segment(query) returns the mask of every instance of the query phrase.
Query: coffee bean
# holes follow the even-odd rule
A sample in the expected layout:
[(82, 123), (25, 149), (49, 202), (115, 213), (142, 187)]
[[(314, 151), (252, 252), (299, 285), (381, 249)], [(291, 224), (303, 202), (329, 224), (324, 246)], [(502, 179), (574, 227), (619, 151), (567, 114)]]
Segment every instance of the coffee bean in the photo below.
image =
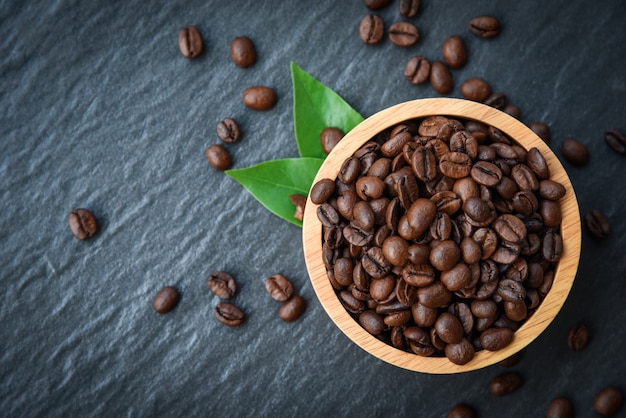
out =
[(284, 302), (288, 300), (292, 297), (294, 291), (292, 283), (283, 274), (276, 273), (267, 278), (264, 283), (265, 288), (270, 297), (276, 301), (280, 302)]
[(192, 26), (188, 26), (179, 30), (178, 35), (178, 43), (181, 54), (186, 58), (191, 59), (198, 57), (202, 53), (203, 49), (203, 44), (202, 37), (198, 29)]
[(489, 85), (483, 80), (479, 78), (474, 78), (468, 79), (462, 83), (461, 88), (461, 92), (464, 97), (470, 100), (481, 102), (488, 98), (491, 93), (491, 89)]
[(177, 305), (180, 299), (180, 295), (177, 289), (170, 286), (166, 286), (159, 291), (153, 300), (152, 305), (155, 311), (161, 314), (167, 313), (174, 309)]
[(391, 0), (364, 0), (364, 3), (367, 8), (373, 10), (377, 10), (387, 6), (389, 4), (390, 4)]
[(332, 127), (324, 128), (320, 134), (320, 142), (325, 153), (329, 154), (332, 150), (340, 141), (343, 138), (344, 134), (340, 129)]
[(487, 350), (492, 351), (496, 351), (501, 349), (509, 345), (512, 341), (514, 337), (514, 333), (511, 329), (505, 328), (495, 328), (489, 328), (483, 331), (480, 335), (480, 342), (482, 347)]
[(309, 194), (312, 202), (316, 204), (321, 204), (326, 202), (335, 191), (335, 182), (327, 178), (325, 178), (320, 180), (315, 184), (312, 187)]
[(443, 56), (445, 61), (450, 68), (457, 69), (463, 67), (467, 61), (467, 50), (465, 44), (463, 40), (460, 36), (456, 35), (449, 38), (444, 42), (443, 47)]
[(380, 42), (384, 35), (384, 22), (381, 17), (372, 14), (368, 14), (361, 20), (359, 28), (359, 34), (360, 38), (365, 44), (372, 45)]
[(279, 310), (279, 316), (283, 321), (288, 322), (292, 322), (299, 318), (303, 314), (306, 307), (306, 303), (305, 299), (298, 295), (295, 295), (285, 302), (283, 304)]
[(208, 286), (211, 291), (217, 296), (222, 299), (229, 299), (234, 296), (237, 290), (236, 283), (234, 279), (229, 273), (222, 271), (216, 271), (211, 274), (208, 279)]
[(425, 82), (429, 79), (431, 71), (431, 64), (425, 57), (421, 56), (413, 56), (407, 63), (404, 70), (404, 75), (407, 80), (411, 83), (417, 85), (421, 84)]
[(431, 200), (423, 198), (418, 198), (411, 206), (407, 212), (407, 216), (406, 217), (409, 224), (414, 230), (418, 237), (427, 231), (434, 220), (437, 212), (436, 205)]
[(355, 182), (359, 175), (361, 171), (361, 167), (360, 160), (354, 157), (350, 157), (345, 160), (338, 174), (338, 179), (345, 184), (349, 185)]
[(409, 22), (401, 21), (392, 24), (389, 29), (389, 38), (392, 43), (398, 46), (403, 47), (407, 47), (411, 46), (415, 44), (419, 41), (420, 36), (418, 28), (413, 24)]
[(242, 68), (246, 68), (255, 64), (257, 59), (256, 49), (254, 44), (251, 39), (245, 36), (241, 36), (233, 39), (230, 45), (230, 55), (233, 62), (238, 66)]
[(473, 359), (475, 354), (475, 350), (473, 346), (467, 338), (463, 338), (459, 343), (449, 344), (445, 345), (445, 354), (448, 359), (453, 363), (458, 365), (462, 365), (466, 364)]
[(504, 107), (503, 112), (504, 112), (515, 118), (519, 120), (521, 117), (521, 109), (517, 106), (513, 104), (508, 104)]
[(407, 241), (402, 238), (398, 236), (391, 236), (384, 240), (382, 248), (383, 254), (388, 261), (395, 266), (402, 267), (407, 263), (408, 259), (408, 251), (409, 245)]
[(369, 202), (364, 201), (360, 201), (355, 204), (353, 211), (353, 219), (352, 223), (360, 229), (367, 232), (372, 232), (375, 225), (375, 215)]
[(232, 159), (228, 150), (221, 145), (217, 144), (214, 144), (209, 146), (206, 150), (205, 155), (210, 165), (215, 169), (219, 171), (223, 171), (229, 169), (232, 165)]
[(503, 93), (497, 92), (493, 93), (486, 98), (483, 103), (487, 105), (495, 108), (500, 110), (504, 110), (507, 105), (507, 96)]
[(361, 263), (366, 273), (373, 278), (381, 277), (387, 274), (391, 269), (391, 264), (385, 257), (381, 248), (377, 247), (372, 247), (364, 254), (362, 258)]
[(422, 146), (418, 146), (413, 153), (411, 160), (411, 166), (416, 176), (422, 181), (427, 182), (434, 180), (437, 176), (437, 161), (436, 156), (432, 150), (432, 149)]
[(303, 221), (304, 211), (306, 203), (306, 196), (301, 195), (297, 194), (289, 195), (290, 202), (295, 206), (294, 218), (300, 221)]
[(493, 222), (493, 228), (500, 238), (505, 241), (513, 243), (518, 243), (525, 239), (527, 234), (527, 230), (523, 221), (515, 215), (509, 214), (502, 214)]
[(339, 224), (340, 220), (340, 216), (331, 204), (327, 203), (322, 203), (317, 209), (317, 214), (318, 218), (322, 224), (328, 227), (332, 227)]
[(574, 351), (581, 351), (588, 345), (589, 339), (589, 332), (587, 328), (584, 324), (578, 324), (571, 327), (568, 332), (567, 337), (567, 343), (570, 349)]
[(546, 414), (546, 418), (574, 418), (574, 409), (572, 403), (568, 399), (561, 397), (557, 397), (552, 400), (548, 406)]
[(444, 271), (452, 269), (458, 262), (461, 256), (461, 252), (459, 247), (453, 240), (445, 240), (435, 244), (431, 249), (429, 259), (431, 265), (440, 271)]
[(74, 236), (80, 240), (85, 240), (95, 235), (98, 229), (96, 220), (92, 213), (88, 210), (83, 208), (78, 208), (71, 212), (68, 218), (69, 226)]
[(545, 159), (539, 150), (535, 146), (528, 151), (527, 156), (527, 164), (537, 176), (540, 179), (544, 180), (550, 178), (550, 173), (549, 168)]
[(610, 130), (605, 133), (604, 138), (606, 143), (611, 149), (617, 153), (622, 155), (626, 155), (626, 136), (621, 132), (617, 130)]
[(418, 288), (417, 293), (419, 303), (428, 308), (438, 308), (447, 306), (452, 298), (452, 293), (440, 282), (434, 282), (433, 284)]
[(399, 0), (399, 13), (403, 16), (409, 18), (415, 17), (419, 10), (420, 4), (420, 0)]
[(443, 95), (447, 94), (451, 92), (453, 88), (453, 78), (451, 73), (448, 67), (443, 63), (439, 61), (435, 61), (431, 64), (430, 75), (430, 81), (432, 86), (436, 92)]
[(363, 328), (365, 328), (370, 334), (374, 335), (378, 335), (384, 330), (385, 326), (382, 316), (377, 313), (373, 310), (364, 310), (359, 316), (359, 322)]
[(528, 125), (529, 128), (546, 143), (549, 144), (551, 140), (551, 134), (550, 129), (548, 125), (542, 122), (536, 121), (538, 122), (533, 122)]
[(489, 386), (491, 393), (495, 396), (504, 396), (512, 393), (518, 390), (523, 384), (523, 380), (520, 374), (515, 372), (501, 374), (492, 379)]
[(466, 404), (456, 404), (450, 411), (447, 416), (447, 418), (476, 418), (477, 416), (475, 410), (470, 406)]
[(580, 166), (584, 165), (588, 162), (590, 157), (589, 152), (586, 146), (580, 142), (574, 139), (569, 138), (564, 140), (561, 147), (561, 151), (564, 158), (569, 162), (575, 165)]
[(597, 413), (603, 417), (611, 417), (616, 415), (621, 408), (624, 402), (624, 398), (622, 392), (617, 388), (609, 385), (598, 392), (594, 400), (594, 408)]
[(464, 334), (464, 330), (461, 323), (457, 317), (447, 312), (443, 312), (434, 323), (434, 327), (439, 337), (445, 342), (449, 344), (455, 344), (460, 342)]
[(274, 107), (277, 102), (277, 97), (275, 92), (272, 88), (265, 86), (253, 86), (244, 90), (242, 94), (242, 98), (244, 105), (254, 110), (265, 111)]
[(501, 180), (503, 176), (502, 172), (500, 168), (494, 164), (487, 161), (477, 161), (471, 168), (470, 172), (471, 178), (477, 183), (489, 187), (493, 187), (497, 185)]
[(482, 38), (490, 38), (495, 36), (499, 34), (500, 30), (500, 23), (498, 19), (494, 17), (490, 16), (479, 16), (471, 19), (469, 24), (469, 28), (472, 33)]
[(444, 175), (453, 179), (463, 178), (469, 175), (472, 167), (472, 163), (471, 159), (467, 154), (459, 152), (449, 152), (442, 157), (439, 161), (439, 169)]
[(240, 130), (238, 124), (231, 118), (226, 118), (218, 122), (216, 130), (218, 138), (224, 142), (229, 143), (233, 143), (238, 141), (240, 137)]
[(608, 237), (610, 234), (610, 225), (607, 218), (601, 211), (596, 209), (592, 209), (585, 214), (584, 221), (586, 227), (589, 232), (595, 237), (601, 239)]
[(214, 315), (217, 320), (225, 325), (230, 326), (239, 326), (244, 322), (245, 318), (245, 313), (238, 307), (233, 304), (226, 302), (219, 302), (214, 309)]

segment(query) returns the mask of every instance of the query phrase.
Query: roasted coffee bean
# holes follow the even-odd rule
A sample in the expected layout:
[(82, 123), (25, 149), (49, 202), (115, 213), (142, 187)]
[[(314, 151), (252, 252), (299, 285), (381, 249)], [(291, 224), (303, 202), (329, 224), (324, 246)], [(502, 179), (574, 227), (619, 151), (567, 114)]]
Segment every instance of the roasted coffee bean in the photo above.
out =
[(412, 351), (416, 354), (423, 356), (429, 356), (435, 351), (433, 346), (432, 346), (430, 338), (427, 332), (420, 328), (415, 326), (412, 326), (404, 328), (403, 335), (407, 340)]
[(373, 310), (364, 310), (359, 316), (359, 321), (360, 325), (372, 335), (378, 335), (384, 330), (385, 326), (382, 316), (377, 313)]
[(624, 402), (624, 397), (621, 391), (617, 388), (612, 386), (608, 386), (599, 391), (595, 397), (594, 402), (594, 410), (603, 417), (613, 417), (619, 412)]
[(394, 135), (390, 135), (389, 139), (385, 143), (381, 145), (380, 151), (383, 156), (388, 157), (394, 157), (402, 152), (404, 147), (408, 142), (412, 141), (413, 137), (408, 131), (402, 131)]
[(471, 19), (469, 24), (469, 28), (472, 33), (482, 38), (490, 38), (495, 36), (499, 34), (500, 30), (500, 23), (498, 19), (494, 17), (490, 16), (479, 16)]
[(487, 105), (495, 108), (500, 110), (504, 110), (507, 105), (507, 96), (503, 93), (497, 92), (493, 93), (486, 98), (483, 103)]
[(92, 213), (88, 210), (83, 208), (79, 208), (72, 211), (68, 217), (68, 221), (70, 229), (74, 236), (80, 240), (85, 240), (95, 235), (98, 229), (96, 220)]
[(431, 226), (430, 231), (431, 236), (435, 240), (446, 240), (450, 238), (452, 233), (452, 221), (449, 215), (443, 212), (438, 212)]
[(568, 332), (567, 337), (567, 343), (570, 349), (574, 351), (581, 351), (586, 348), (589, 342), (589, 332), (587, 328), (584, 324), (578, 324), (571, 327)]
[(431, 64), (425, 57), (421, 56), (413, 56), (407, 63), (404, 70), (404, 75), (407, 80), (412, 84), (417, 85), (421, 84), (425, 82), (429, 79), (431, 70)]
[(514, 333), (511, 329), (505, 328), (497, 328), (489, 328), (483, 331), (480, 335), (480, 342), (482, 347), (487, 350), (492, 351), (496, 351), (501, 349), (509, 345), (512, 341), (514, 337)]
[(477, 157), (478, 149), (478, 142), (469, 131), (462, 130), (457, 132), (456, 132), (450, 137), (449, 142), (449, 150), (453, 152), (461, 152), (467, 154), (472, 160)]
[(239, 326), (244, 322), (245, 318), (245, 313), (239, 308), (233, 304), (226, 302), (220, 302), (214, 309), (214, 315), (217, 320), (225, 325), (230, 326)]
[(298, 295), (294, 295), (290, 299), (283, 303), (279, 310), (279, 316), (283, 321), (288, 322), (292, 322), (299, 318), (303, 314), (306, 307), (306, 303), (305, 299)]
[(366, 305), (364, 301), (358, 299), (353, 296), (352, 293), (346, 290), (342, 290), (339, 294), (340, 301), (347, 310), (352, 313), (357, 314), (361, 313), (365, 309)]
[(340, 217), (336, 210), (328, 203), (324, 203), (317, 208), (317, 214), (318, 218), (323, 225), (328, 227), (332, 227), (339, 224), (340, 220)]
[(493, 204), (478, 197), (470, 197), (463, 203), (463, 210), (469, 222), (477, 226), (484, 226), (489, 224), (495, 219), (495, 212), (493, 209)]
[(445, 354), (448, 359), (453, 363), (458, 365), (462, 365), (466, 364), (473, 359), (475, 354), (475, 350), (471, 342), (466, 338), (462, 338), (460, 342), (452, 344), (445, 345)]
[(399, 0), (399, 13), (403, 16), (409, 18), (415, 17), (419, 10), (420, 4), (420, 0)]
[(399, 178), (396, 182), (394, 188), (398, 197), (399, 202), (403, 208), (408, 209), (419, 197), (419, 187), (414, 177), (410, 175), (404, 175)]
[(365, 271), (373, 278), (381, 277), (387, 274), (391, 269), (391, 264), (385, 257), (381, 248), (377, 247), (371, 247), (363, 256), (361, 262)]
[(531, 190), (536, 191), (539, 187), (539, 182), (533, 171), (526, 165), (522, 164), (516, 164), (511, 169), (511, 176), (520, 189), (521, 190)]
[(526, 290), (523, 284), (515, 280), (508, 279), (504, 279), (499, 282), (497, 293), (504, 301), (514, 302), (523, 301), (526, 296)]
[(180, 299), (180, 294), (176, 288), (170, 286), (166, 286), (159, 291), (153, 300), (152, 305), (155, 311), (161, 314), (167, 313), (174, 309), (177, 305)]
[(482, 252), (482, 259), (485, 260), (491, 257), (491, 256), (495, 251), (498, 245), (498, 237), (494, 230), (487, 228), (478, 228), (471, 237), (479, 244)]
[(211, 291), (217, 296), (222, 299), (229, 299), (235, 295), (237, 290), (236, 280), (229, 273), (222, 271), (217, 271), (210, 274), (208, 281), (208, 286)]
[(467, 61), (467, 50), (465, 44), (463, 40), (460, 36), (456, 35), (449, 38), (444, 42), (443, 47), (443, 56), (445, 61), (449, 67), (456, 69), (463, 67)]
[(482, 251), (480, 245), (471, 237), (464, 237), (459, 246), (461, 251), (463, 261), (469, 265), (477, 263), (481, 259), (482, 255)]
[(206, 149), (205, 154), (207, 160), (211, 166), (215, 169), (219, 171), (223, 171), (229, 169), (232, 165), (232, 159), (228, 150), (221, 145), (217, 144), (212, 144)]
[(452, 344), (459, 343), (463, 337), (464, 331), (461, 323), (457, 317), (450, 313), (444, 311), (437, 319), (434, 324), (434, 327), (438, 335), (445, 343)]
[(387, 275), (382, 277), (377, 278), (373, 278), (370, 283), (369, 289), (370, 295), (376, 302), (381, 303), (387, 301), (393, 294), (395, 289), (396, 283), (395, 278), (391, 275)]
[(389, 38), (392, 43), (398, 46), (403, 47), (408, 47), (413, 45), (419, 41), (420, 36), (418, 28), (412, 23), (403, 21), (399, 21), (392, 24), (389, 29)]
[(433, 308), (438, 308), (447, 306), (451, 300), (452, 294), (441, 282), (434, 282), (433, 284), (417, 289), (417, 294), (419, 303), (426, 307)]
[(406, 264), (402, 270), (401, 275), (402, 279), (409, 285), (417, 287), (421, 287), (426, 286), (431, 284), (435, 281), (436, 277), (435, 269), (431, 265), (427, 264), (417, 264), (417, 265), (409, 263), (410, 264)]
[(407, 263), (408, 259), (408, 242), (402, 238), (398, 236), (393, 236), (386, 238), (383, 244), (382, 249), (383, 254), (388, 261), (395, 266), (402, 267)]
[(455, 179), (465, 177), (469, 175), (472, 167), (472, 163), (471, 159), (467, 154), (459, 152), (451, 152), (444, 155), (439, 162), (439, 170), (446, 176)]
[(471, 167), (470, 174), (473, 180), (477, 183), (488, 187), (492, 187), (497, 185), (501, 180), (503, 175), (501, 169), (493, 163), (486, 161), (478, 161)]
[(569, 138), (564, 140), (561, 146), (561, 152), (564, 158), (569, 162), (575, 165), (580, 166), (585, 165), (589, 161), (590, 155), (588, 150), (586, 146), (582, 143), (574, 139)]
[(345, 160), (338, 174), (338, 179), (344, 183), (348, 185), (354, 183), (358, 177), (361, 170), (360, 160), (354, 157), (350, 157)]
[(461, 88), (461, 92), (464, 97), (470, 100), (481, 102), (485, 100), (490, 96), (491, 92), (491, 88), (487, 82), (479, 78), (474, 77), (469, 79), (462, 83)]
[(610, 225), (607, 218), (601, 211), (596, 209), (592, 209), (585, 214), (584, 221), (586, 227), (589, 232), (595, 237), (601, 239), (608, 237), (610, 234)]
[(420, 122), (418, 129), (418, 133), (420, 137), (436, 137), (438, 133), (442, 127), (450, 122), (450, 119), (443, 116), (435, 115), (437, 116), (431, 116), (424, 119)]
[(521, 117), (521, 109), (517, 106), (513, 104), (508, 104), (504, 107), (503, 112), (504, 112), (515, 118), (519, 120)]
[(372, 232), (375, 224), (375, 216), (373, 211), (369, 203), (364, 201), (359, 201), (361, 202), (356, 203), (353, 210), (353, 224), (363, 231), (368, 232)]
[(457, 264), (461, 256), (461, 252), (459, 247), (453, 240), (444, 240), (434, 245), (431, 249), (429, 258), (430, 264), (440, 271), (449, 270)]
[(508, 373), (504, 373), (497, 376), (492, 379), (489, 385), (490, 391), (494, 396), (504, 396), (512, 393), (516, 391), (523, 385), (523, 381), (522, 377), (519, 373), (513, 372)]
[(539, 207), (539, 212), (542, 218), (544, 225), (550, 227), (556, 227), (561, 223), (562, 217), (559, 203), (557, 201), (541, 200)]
[(303, 221), (304, 211), (306, 203), (306, 196), (301, 195), (297, 194), (289, 195), (290, 202), (295, 206), (294, 218), (300, 221)]
[(626, 155), (626, 135), (621, 132), (617, 130), (610, 130), (605, 133), (604, 138), (606, 143), (611, 149), (617, 153), (622, 155)]
[(242, 68), (250, 67), (256, 63), (257, 55), (255, 46), (251, 39), (245, 36), (241, 36), (233, 39), (230, 44), (230, 55), (233, 62), (238, 66)]
[(446, 270), (441, 273), (440, 278), (441, 282), (445, 285), (447, 289), (453, 292), (459, 291), (464, 288), (470, 283), (471, 277), (471, 273), (469, 267), (464, 263), (459, 263), (447, 270)]
[(411, 165), (416, 176), (425, 183), (433, 180), (437, 177), (437, 159), (432, 149), (422, 146), (418, 146), (414, 151), (411, 158)]
[(411, 206), (407, 212), (406, 218), (409, 225), (413, 228), (415, 233), (420, 236), (430, 229), (430, 227), (435, 218), (437, 210), (435, 205), (431, 200), (424, 198), (418, 198)]
[(378, 43), (383, 39), (385, 27), (384, 26), (384, 22), (381, 17), (372, 14), (368, 14), (361, 20), (359, 28), (359, 34), (360, 38), (365, 44), (372, 45)]
[(284, 302), (288, 300), (292, 297), (294, 290), (291, 281), (281, 274), (277, 273), (272, 275), (265, 280), (264, 285), (267, 292), (271, 298), (278, 302)]
[(275, 92), (271, 87), (263, 86), (253, 86), (244, 90), (242, 94), (242, 98), (244, 105), (254, 110), (265, 111), (274, 107), (277, 102), (277, 96)]
[(374, 176), (364, 176), (357, 179), (356, 184), (356, 192), (359, 197), (363, 200), (367, 201), (380, 198), (383, 194), (385, 189), (385, 185), (383, 181), (378, 178)]
[(527, 235), (526, 227), (523, 221), (519, 218), (511, 214), (502, 214), (493, 222), (493, 228), (500, 238), (505, 241), (512, 243), (518, 243), (525, 239)]
[(191, 59), (198, 57), (202, 52), (203, 48), (203, 44), (202, 37), (198, 29), (192, 26), (188, 26), (179, 30), (178, 35), (178, 43), (181, 54), (186, 58)]
[(451, 73), (447, 65), (439, 61), (435, 61), (431, 63), (430, 76), (430, 81), (432, 86), (436, 92), (443, 95), (447, 94), (451, 92), (453, 88), (453, 78)]
[(466, 404), (456, 404), (450, 411), (447, 416), (447, 418), (476, 418), (477, 416), (475, 410), (470, 406)]
[(314, 204), (320, 204), (324, 203), (331, 197), (335, 190), (335, 182), (327, 178), (320, 180), (312, 186), (310, 191), (309, 196), (311, 200)]
[(539, 195), (544, 199), (557, 201), (565, 195), (566, 191), (563, 185), (554, 181), (550, 180), (542, 180), (539, 184)]
[(561, 397), (557, 397), (552, 400), (548, 406), (546, 413), (546, 418), (574, 418), (574, 409), (572, 403), (568, 399)]
[(240, 131), (239, 127), (235, 121), (231, 118), (225, 118), (217, 124), (216, 131), (218, 138), (224, 142), (229, 143), (233, 143), (238, 141), (240, 137)]
[(340, 129), (332, 127), (324, 128), (320, 134), (320, 142), (325, 153), (329, 154), (340, 141), (343, 138), (344, 134)]
[(539, 150), (535, 146), (528, 151), (527, 158), (527, 164), (532, 170), (538, 178), (544, 180), (550, 178), (550, 173), (549, 168), (545, 159)]
[(384, 180), (389, 173), (391, 168), (392, 161), (388, 158), (380, 158), (374, 162), (370, 167), (367, 173), (368, 175), (377, 177), (384, 181)]
[(542, 122), (536, 121), (538, 122), (533, 122), (528, 125), (529, 128), (546, 143), (549, 144), (551, 140), (551, 134), (550, 129), (548, 125)]
[(364, 3), (367, 8), (371, 10), (377, 10), (387, 6), (387, 5), (391, 3), (391, 0), (364, 0)]

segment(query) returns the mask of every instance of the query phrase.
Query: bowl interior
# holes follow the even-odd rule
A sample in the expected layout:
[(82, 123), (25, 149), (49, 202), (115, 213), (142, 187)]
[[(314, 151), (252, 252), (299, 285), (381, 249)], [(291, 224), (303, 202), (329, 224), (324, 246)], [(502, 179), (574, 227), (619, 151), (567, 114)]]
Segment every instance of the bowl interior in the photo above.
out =
[(580, 215), (575, 194), (567, 174), (555, 155), (544, 142), (526, 126), (514, 118), (494, 108), (478, 103), (460, 99), (444, 98), (432, 98), (405, 102), (378, 112), (364, 121), (347, 134), (331, 152), (317, 174), (314, 183), (324, 178), (335, 179), (345, 159), (352, 155), (363, 144), (385, 129), (407, 120), (439, 115), (479, 121), (497, 128), (527, 150), (535, 146), (541, 151), (550, 169), (551, 179), (562, 184), (566, 190), (565, 196), (560, 200), (562, 216), (561, 233), (563, 244), (562, 256), (555, 269), (554, 281), (552, 287), (537, 309), (516, 332), (513, 342), (503, 349), (495, 352), (478, 351), (472, 360), (464, 365), (456, 365), (444, 357), (424, 357), (397, 349), (371, 335), (355, 321), (341, 303), (329, 281), (322, 258), (322, 226), (316, 215), (317, 205), (307, 200), (303, 223), (303, 247), (308, 273), (317, 296), (332, 321), (356, 344), (375, 357), (402, 368), (419, 372), (439, 374), (465, 372), (492, 365), (516, 353), (535, 339), (552, 321), (563, 305), (573, 284), (579, 261), (581, 245)]

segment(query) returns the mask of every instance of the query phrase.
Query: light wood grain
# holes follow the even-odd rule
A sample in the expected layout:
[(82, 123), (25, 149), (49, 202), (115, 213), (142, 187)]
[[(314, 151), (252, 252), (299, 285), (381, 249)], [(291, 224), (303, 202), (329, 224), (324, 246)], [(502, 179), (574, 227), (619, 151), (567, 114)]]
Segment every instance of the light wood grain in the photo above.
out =
[(303, 245), (306, 264), (312, 285), (322, 305), (334, 323), (355, 343), (369, 353), (387, 362), (406, 369), (421, 372), (438, 374), (467, 372), (494, 364), (517, 352), (529, 344), (544, 331), (553, 320), (566, 300), (577, 272), (581, 247), (581, 231), (579, 210), (575, 194), (567, 174), (555, 155), (544, 142), (522, 123), (510, 116), (489, 106), (465, 100), (446, 98), (433, 98), (406, 102), (386, 109), (365, 120), (345, 136), (329, 155), (317, 174), (313, 184), (323, 178), (335, 179), (344, 160), (350, 156), (363, 144), (380, 131), (410, 119), (439, 115), (477, 120), (496, 127), (527, 149), (537, 147), (542, 153), (548, 164), (552, 179), (562, 184), (567, 192), (560, 202), (562, 213), (561, 233), (564, 247), (562, 257), (555, 271), (555, 278), (552, 288), (536, 311), (517, 331), (513, 343), (498, 352), (481, 351), (466, 365), (455, 365), (444, 357), (423, 357), (397, 349), (375, 338), (362, 328), (343, 307), (329, 281), (322, 259), (322, 227), (316, 215), (317, 206), (308, 199), (305, 210), (303, 229)]

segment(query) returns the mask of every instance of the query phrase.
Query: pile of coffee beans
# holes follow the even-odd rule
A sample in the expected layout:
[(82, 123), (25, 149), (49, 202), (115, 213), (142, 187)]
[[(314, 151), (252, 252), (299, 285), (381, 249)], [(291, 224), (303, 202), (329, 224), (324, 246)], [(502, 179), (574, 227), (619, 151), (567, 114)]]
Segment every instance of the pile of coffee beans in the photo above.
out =
[(551, 287), (554, 276), (554, 265), (559, 262), (563, 248), (560, 232), (561, 212), (559, 201), (565, 194), (565, 187), (550, 179), (549, 169), (543, 156), (536, 148), (525, 150), (496, 128), (471, 120), (464, 121), (441, 116), (434, 116), (419, 120), (410, 120), (379, 133), (344, 161), (336, 179), (321, 179), (310, 191), (311, 202), (318, 204), (317, 215), (323, 226), (323, 259), (330, 282), (342, 303), (365, 330), (393, 346), (423, 356), (444, 355), (455, 364), (469, 363), (477, 350), (500, 350), (514, 339), (514, 332), (536, 309)]

